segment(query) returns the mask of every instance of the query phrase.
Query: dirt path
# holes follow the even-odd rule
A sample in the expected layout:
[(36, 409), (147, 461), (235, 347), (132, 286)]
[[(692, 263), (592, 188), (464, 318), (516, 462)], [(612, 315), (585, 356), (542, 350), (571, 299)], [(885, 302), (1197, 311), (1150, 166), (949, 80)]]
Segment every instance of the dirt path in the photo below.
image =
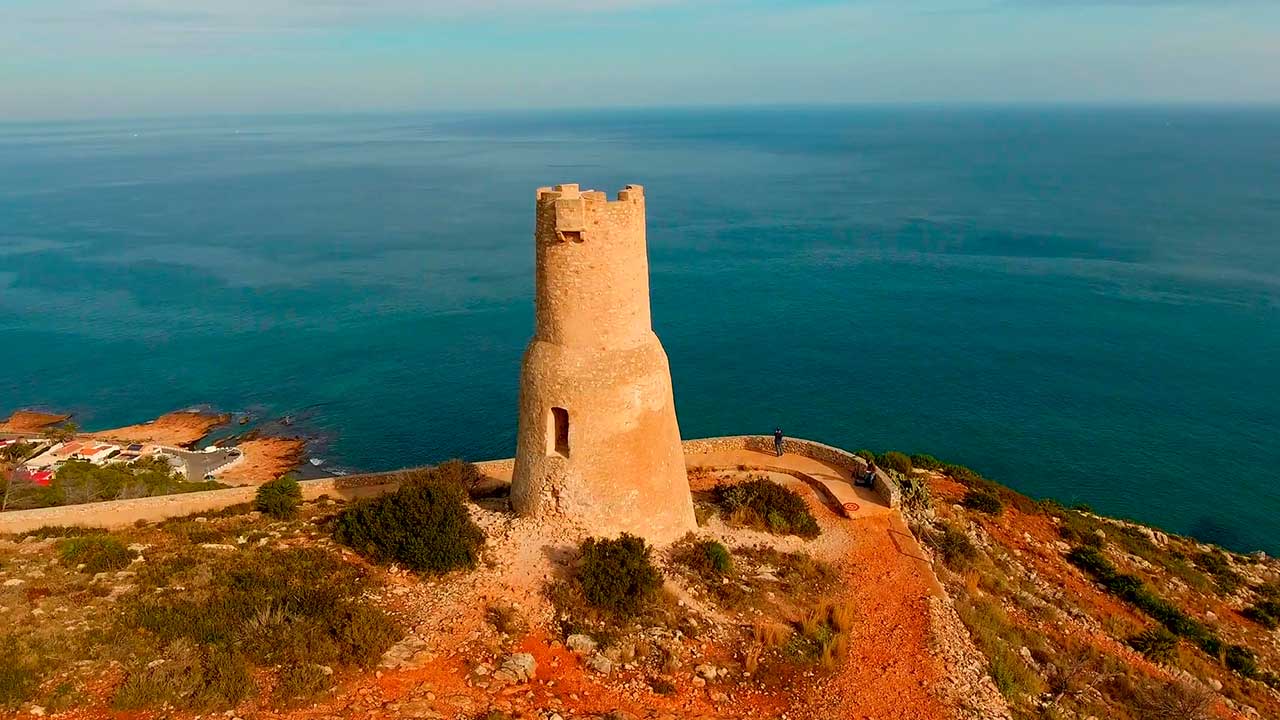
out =
[[(781, 473), (796, 471), (854, 491), (861, 502), (850, 518), (843, 518), (815, 496), (810, 499), (824, 533), (811, 544), (810, 551), (838, 566), (843, 580), (843, 599), (857, 609), (860, 620), (851, 632), (849, 654), (840, 672), (807, 687), (788, 712), (788, 718), (919, 719), (956, 717), (934, 693), (947, 669), (930, 652), (930, 596), (945, 596), (922, 550), (896, 510), (891, 509), (871, 489), (851, 487), (849, 473), (808, 457), (788, 454), (778, 458), (770, 454), (743, 450), (686, 454), (686, 465), (692, 468), (764, 468)], [(797, 479), (793, 485), (807, 488)]]

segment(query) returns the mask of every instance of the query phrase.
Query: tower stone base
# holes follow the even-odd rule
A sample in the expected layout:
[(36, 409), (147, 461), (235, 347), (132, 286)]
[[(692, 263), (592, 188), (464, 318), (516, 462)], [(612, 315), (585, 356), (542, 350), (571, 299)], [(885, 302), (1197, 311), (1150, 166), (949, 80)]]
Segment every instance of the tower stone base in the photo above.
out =
[[(648, 341), (627, 350), (598, 354), (535, 340), (529, 347), (523, 364), (519, 436), (511, 499), (514, 508), (520, 515), (562, 515), (580, 521), (601, 536), (627, 532), (663, 544), (697, 529), (673, 402), (668, 360), (656, 336), (650, 334)], [(567, 411), (569, 445), (556, 448), (557, 422), (553, 407)]]

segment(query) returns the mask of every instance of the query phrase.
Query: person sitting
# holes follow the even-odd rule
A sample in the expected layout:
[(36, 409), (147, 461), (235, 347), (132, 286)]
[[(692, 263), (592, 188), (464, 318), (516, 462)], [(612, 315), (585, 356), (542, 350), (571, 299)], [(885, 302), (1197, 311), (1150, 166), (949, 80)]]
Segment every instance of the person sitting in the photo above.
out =
[(874, 487), (876, 474), (876, 468), (874, 460), (868, 459), (866, 462), (866, 467), (861, 476), (861, 481), (854, 484), (863, 485), (867, 487)]

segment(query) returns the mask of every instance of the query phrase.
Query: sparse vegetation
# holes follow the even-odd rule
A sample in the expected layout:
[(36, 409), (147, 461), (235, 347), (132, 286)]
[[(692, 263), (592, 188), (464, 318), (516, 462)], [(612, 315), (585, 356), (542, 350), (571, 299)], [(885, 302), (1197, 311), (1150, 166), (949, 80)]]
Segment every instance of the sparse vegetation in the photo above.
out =
[(38, 685), (37, 664), (26, 649), (11, 635), (0, 636), (0, 709), (14, 710), (23, 702), (28, 700)]
[(917, 478), (905, 478), (898, 482), (901, 490), (901, 501), (904, 509), (910, 513), (919, 513), (929, 510), (932, 506), (932, 499), (928, 484), (925, 480)]
[(1195, 566), (1211, 576), (1221, 591), (1228, 594), (1233, 593), (1243, 586), (1244, 582), (1242, 577), (1233, 569), (1225, 553), (1218, 551), (1210, 551), (1197, 554), (1194, 559)]
[(1214, 632), (1147, 588), (1140, 577), (1119, 572), (1111, 562), (1097, 548), (1082, 546), (1074, 549), (1067, 557), (1070, 562), (1093, 576), (1110, 592), (1128, 601), (1161, 623), (1172, 633), (1187, 638), (1215, 659), (1222, 650), (1222, 642)]
[(1256, 622), (1269, 630), (1273, 630), (1280, 626), (1280, 601), (1264, 599), (1246, 608), (1243, 612), (1244, 616)]
[(471, 519), (459, 488), (434, 481), (424, 481), (403, 486), (394, 493), (361, 502), (343, 511), (337, 519), (335, 536), (338, 541), (377, 561), (398, 562), (418, 572), (442, 573), (457, 569), (474, 567), (484, 540), (483, 534)]
[(952, 524), (944, 521), (939, 523), (939, 527), (924, 534), (924, 541), (941, 554), (944, 563), (950, 568), (957, 571), (965, 571), (978, 555), (977, 549), (967, 535)]
[(643, 539), (625, 533), (615, 539), (588, 538), (579, 546), (579, 566), (576, 573), (576, 580), (587, 601), (597, 607), (623, 616), (637, 614), (662, 585), (661, 576), (652, 561), (650, 548)]
[(259, 487), (255, 495), (254, 508), (258, 511), (277, 519), (289, 519), (295, 516), (298, 508), (302, 501), (302, 495), (301, 488), (297, 480), (290, 476), (286, 476), (268, 482)]
[(715, 488), (716, 503), (727, 513), (730, 523), (759, 529), (778, 534), (794, 534), (803, 537), (815, 537), (820, 533), (820, 529), (803, 498), (795, 492), (763, 477), (734, 484), (718, 484)]
[(962, 503), (964, 507), (991, 515), (1000, 515), (1003, 511), (1003, 503), (996, 493), (985, 490), (970, 490), (963, 499)]
[(280, 668), (289, 685), (286, 701), (305, 688), (319, 688), (299, 666), (306, 664), (371, 667), (400, 634), (393, 623), (379, 610), (358, 600), (366, 583), (363, 573), (327, 552), (315, 549), (245, 550), (233, 558), (222, 558), (180, 573), (184, 592), (131, 596), (121, 620), (123, 634), (145, 631), (163, 651), (161, 663), (147, 663), (132, 670), (117, 694), (115, 704), (123, 709), (169, 704), (186, 709), (207, 711), (233, 707), (253, 685), (248, 679), (252, 666)]

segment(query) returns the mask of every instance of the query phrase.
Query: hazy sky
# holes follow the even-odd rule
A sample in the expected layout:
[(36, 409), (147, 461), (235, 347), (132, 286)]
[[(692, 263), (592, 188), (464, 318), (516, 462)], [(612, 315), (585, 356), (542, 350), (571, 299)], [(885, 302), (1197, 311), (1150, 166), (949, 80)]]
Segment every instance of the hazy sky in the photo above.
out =
[(1280, 102), (1280, 0), (230, 0), (0, 0), (0, 119), (267, 111), (345, 111), (732, 104), (899, 102), (1147, 101)]

